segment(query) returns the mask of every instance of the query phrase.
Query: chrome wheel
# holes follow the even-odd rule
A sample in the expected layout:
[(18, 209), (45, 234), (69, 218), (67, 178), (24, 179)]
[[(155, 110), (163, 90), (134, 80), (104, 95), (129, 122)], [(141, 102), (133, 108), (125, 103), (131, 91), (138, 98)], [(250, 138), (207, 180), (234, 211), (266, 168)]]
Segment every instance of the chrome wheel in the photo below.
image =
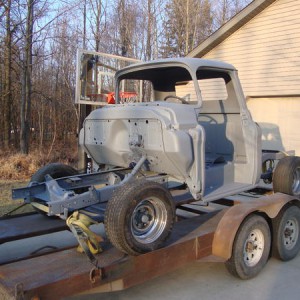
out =
[(168, 213), (166, 207), (163, 202), (159, 199), (155, 197), (150, 197), (152, 198), (142, 200), (134, 210), (132, 215), (131, 222), (131, 228), (133, 236), (138, 242), (147, 244), (153, 242), (160, 237), (162, 233), (165, 229), (167, 222)]
[(256, 265), (260, 260), (263, 254), (264, 248), (264, 236), (261, 230), (257, 229), (253, 229), (250, 233), (244, 245), (244, 256), (243, 254), (245, 264), (250, 267), (252, 267)]
[(282, 209), (278, 215), (273, 220), (273, 255), (281, 260), (286, 261), (290, 260), (297, 256), (297, 255), (300, 250), (300, 209), (297, 205), (289, 204), (282, 208)]
[(283, 233), (284, 235), (283, 239), (284, 243), (284, 247), (288, 250), (291, 250), (297, 244), (299, 235), (299, 225), (296, 219), (288, 219), (285, 225)]
[(152, 181), (144, 180), (135, 180), (119, 187), (114, 192), (106, 207), (104, 222), (107, 237), (116, 248), (130, 255), (138, 255), (142, 253), (146, 253), (160, 248), (169, 236), (171, 232), (175, 219), (175, 208), (172, 197), (168, 189), (159, 183)]
[(266, 219), (259, 215), (249, 215), (242, 223), (236, 235), (232, 250), (232, 254), (230, 259), (225, 264), (230, 273), (235, 276), (244, 279), (254, 278), (263, 268), (267, 262), (269, 257), (271, 241), (271, 234), (269, 225)]

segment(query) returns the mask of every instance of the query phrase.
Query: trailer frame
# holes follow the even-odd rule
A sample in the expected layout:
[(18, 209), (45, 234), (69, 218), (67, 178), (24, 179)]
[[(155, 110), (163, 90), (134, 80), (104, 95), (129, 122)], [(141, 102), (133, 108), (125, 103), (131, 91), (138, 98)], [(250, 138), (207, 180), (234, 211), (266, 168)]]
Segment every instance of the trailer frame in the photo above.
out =
[[(226, 262), (230, 257), (236, 234), (245, 219), (253, 214), (261, 215), (267, 220), (272, 232), (272, 222), (286, 205), (299, 205), (299, 197), (279, 193), (275, 193), (265, 190), (257, 190), (214, 201), (215, 207), (212, 211), (208, 207), (198, 206), (177, 206), (177, 219), (171, 237), (163, 248), (138, 256), (128, 256), (116, 249), (108, 241), (102, 242), (103, 253), (97, 255), (98, 263), (98, 268), (93, 267), (85, 256), (77, 252), (74, 248), (34, 257), (26, 257), (20, 261), (5, 263), (0, 266), (0, 292), (2, 299), (59, 299), (81, 293), (95, 293), (122, 290), (170, 272), (191, 262), (201, 260), (219, 262)], [(9, 242), (20, 238), (18, 231), (15, 231), (15, 237), (11, 234)], [(182, 211), (186, 211), (192, 217), (182, 218)], [(4, 234), (0, 238), (0, 243), (8, 241)], [(60, 230), (56, 223), (56, 231)], [(10, 223), (13, 228), (13, 218)], [(46, 232), (40, 231), (41, 236)], [(5, 221), (0, 219), (0, 224)]]

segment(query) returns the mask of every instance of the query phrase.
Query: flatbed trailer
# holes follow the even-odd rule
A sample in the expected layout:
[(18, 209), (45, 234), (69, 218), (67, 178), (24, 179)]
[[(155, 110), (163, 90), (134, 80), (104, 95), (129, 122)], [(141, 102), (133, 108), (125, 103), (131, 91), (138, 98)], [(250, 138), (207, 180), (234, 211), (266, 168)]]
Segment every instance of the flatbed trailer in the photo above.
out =
[[(207, 261), (225, 262), (230, 259), (238, 235), (247, 220), (253, 216), (262, 216), (269, 224), (273, 244), (275, 239), (273, 225), (277, 218), (282, 218), (282, 211), (287, 207), (299, 205), (299, 197), (273, 192), (261, 189), (252, 191), (216, 201), (207, 207), (194, 204), (177, 206), (177, 221), (170, 237), (164, 247), (148, 253), (137, 256), (129, 256), (113, 247), (107, 240), (102, 243), (103, 252), (97, 256), (98, 262), (97, 267), (93, 266), (84, 254), (77, 252), (75, 246), (69, 249), (57, 249), (48, 253), (25, 256), (14, 261), (1, 258), (0, 275), (0, 299), (60, 299), (83, 293), (91, 293), (123, 290), (174, 270), (191, 262), (203, 259)], [(48, 218), (38, 215), (29, 215), (7, 219), (0, 219), (1, 232), (0, 237), (0, 244), (9, 243), (22, 239), (59, 231), (67, 229), (61, 220)], [(297, 235), (297, 245), (299, 238), (299, 227)]]

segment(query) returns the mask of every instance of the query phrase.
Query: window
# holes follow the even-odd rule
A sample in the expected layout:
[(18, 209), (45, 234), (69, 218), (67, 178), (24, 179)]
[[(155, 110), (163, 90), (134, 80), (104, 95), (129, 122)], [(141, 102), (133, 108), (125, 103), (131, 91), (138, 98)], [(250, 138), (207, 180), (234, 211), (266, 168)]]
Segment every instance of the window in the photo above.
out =
[(190, 81), (181, 82), (177, 82), (175, 86), (176, 92), (176, 96), (177, 96), (184, 99), (186, 101), (191, 104), (197, 104), (198, 100), (195, 89), (194, 83), (191, 79)]
[[(223, 77), (215, 77), (220, 76), (219, 72), (215, 71), (215, 72), (205, 70), (201, 70), (201, 74), (199, 71), (197, 72), (198, 78), (198, 82), (201, 93), (202, 101), (215, 101), (226, 100), (228, 97), (226, 83)], [(198, 99), (195, 91), (194, 82), (190, 80), (191, 81), (179, 82), (176, 83), (176, 95), (182, 98), (191, 103), (197, 103)], [(213, 78), (209, 78), (210, 75)]]
[(147, 80), (129, 79), (124, 79), (120, 81), (119, 86), (119, 102), (122, 103), (147, 102), (153, 101), (153, 87), (151, 82)]
[(239, 113), (240, 111), (238, 99), (235, 90), (233, 80), (231, 79), (230, 72), (222, 71), (217, 70), (219, 69), (209, 69), (199, 68), (196, 73), (201, 94), (202, 102), (201, 113)]
[(209, 78), (211, 79), (206, 79), (198, 80), (202, 98), (202, 101), (217, 101), (221, 100), (223, 101), (227, 99), (228, 97), (226, 86), (226, 84), (223, 78)]
[[(139, 99), (143, 102), (156, 101), (163, 101), (179, 103), (193, 102), (197, 103), (197, 98), (195, 94), (195, 90), (194, 85), (191, 79), (191, 76), (187, 69), (177, 66), (164, 66), (160, 68), (156, 67), (139, 69), (138, 70), (126, 73), (119, 77), (119, 92), (135, 92), (141, 95)], [(119, 101), (122, 102), (122, 98), (121, 95)]]

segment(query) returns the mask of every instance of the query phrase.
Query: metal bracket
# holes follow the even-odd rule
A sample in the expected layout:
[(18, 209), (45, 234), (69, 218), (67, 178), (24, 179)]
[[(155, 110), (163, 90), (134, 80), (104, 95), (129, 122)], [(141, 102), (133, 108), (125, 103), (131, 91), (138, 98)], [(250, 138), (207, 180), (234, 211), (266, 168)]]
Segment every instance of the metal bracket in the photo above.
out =
[(100, 202), (97, 195), (96, 189), (93, 187), (91, 187), (88, 192), (87, 192), (80, 194), (69, 195), (66, 197), (58, 198), (57, 200), (53, 201), (53, 200), (48, 202), (49, 211), (49, 215), (55, 215), (64, 213), (65, 208), (66, 209), (78, 209), (92, 205), (97, 203)]
[(142, 167), (146, 160), (147, 159), (146, 156), (143, 155), (134, 167), (131, 172), (132, 173), (126, 174), (126, 175), (122, 182), (121, 181), (120, 185), (123, 185), (127, 183), (132, 181), (135, 177), (135, 176), (139, 171), (141, 167)]
[(45, 178), (46, 179), (45, 183), (47, 188), (46, 189), (48, 193), (50, 201), (50, 202), (55, 201), (65, 200), (75, 195), (74, 191), (68, 191), (60, 187), (56, 180), (53, 179), (50, 175), (46, 175)]
[(15, 295), (14, 295), (16, 300), (23, 300), (24, 298), (24, 285), (23, 283), (19, 283), (15, 285)]

